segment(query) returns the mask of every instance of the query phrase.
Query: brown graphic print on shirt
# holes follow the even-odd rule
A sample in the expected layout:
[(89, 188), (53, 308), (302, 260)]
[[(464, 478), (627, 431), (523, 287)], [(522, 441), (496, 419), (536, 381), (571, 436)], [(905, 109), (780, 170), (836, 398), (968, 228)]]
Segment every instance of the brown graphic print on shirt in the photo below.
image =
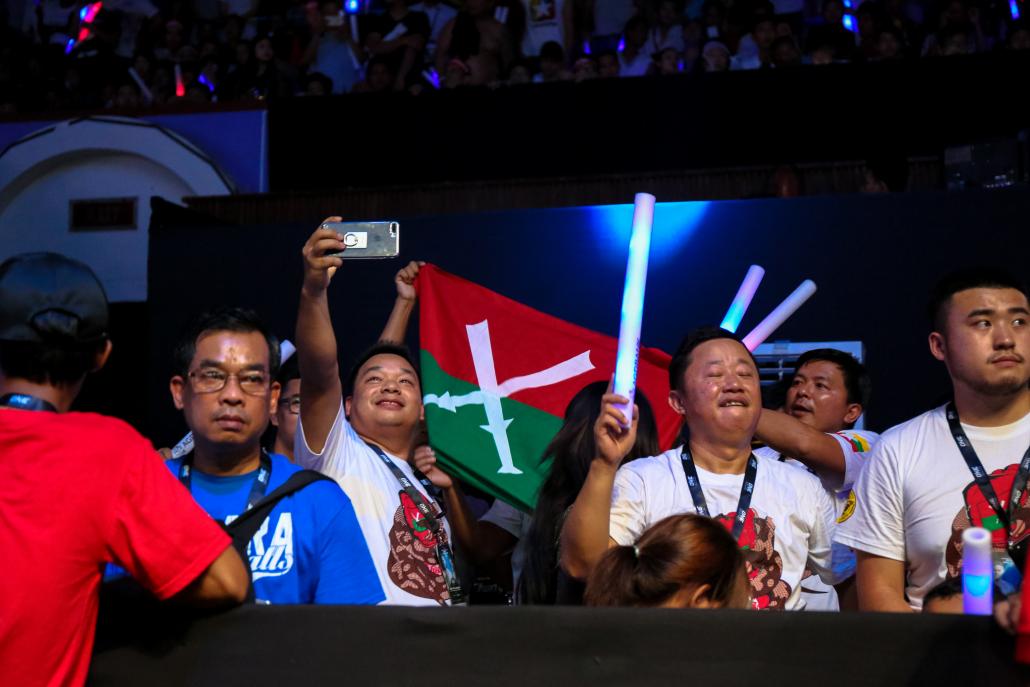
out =
[[(387, 569), (391, 581), (401, 589), (415, 596), (435, 600), (442, 605), (450, 598), (442, 569), (436, 555), (436, 539), (422, 514), (409, 496), (402, 491), (399, 495), (401, 503), (395, 512), (389, 536), (390, 548)], [(443, 543), (446, 543), (446, 532), (441, 525), (439, 533)]]

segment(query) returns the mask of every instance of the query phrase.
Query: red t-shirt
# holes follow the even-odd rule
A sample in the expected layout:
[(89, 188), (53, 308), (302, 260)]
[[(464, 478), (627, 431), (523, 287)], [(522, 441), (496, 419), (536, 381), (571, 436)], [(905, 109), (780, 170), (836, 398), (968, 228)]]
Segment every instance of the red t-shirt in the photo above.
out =
[(85, 681), (93, 645), (102, 571), (108, 561), (120, 565), (160, 599), (171, 597), (196, 578), (231, 544), (227, 534), (200, 509), (163, 463), (148, 441), (121, 421), (90, 413), (54, 413), (0, 408), (0, 550), (3, 563), (0, 575), (0, 683), (7, 685), (81, 685)]

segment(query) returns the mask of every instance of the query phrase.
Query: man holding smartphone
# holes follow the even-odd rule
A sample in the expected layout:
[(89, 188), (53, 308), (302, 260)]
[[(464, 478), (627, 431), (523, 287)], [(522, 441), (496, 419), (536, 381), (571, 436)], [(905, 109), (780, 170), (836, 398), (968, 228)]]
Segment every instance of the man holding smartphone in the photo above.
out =
[[(335, 272), (343, 266), (346, 248), (343, 234), (322, 224), (311, 236), (303, 248), (304, 276), (297, 321), (297, 357), (303, 382), (300, 419), (296, 433), (295, 456), (300, 465), (319, 470), (336, 479), (352, 501), (389, 604), (410, 605), (445, 605), (460, 602), (462, 592), (455, 572), (450, 543), (450, 526), (428, 488), (407, 462), (419, 440), (420, 425), (424, 417), (419, 376), (409, 350), (394, 343), (380, 343), (367, 350), (352, 369), (345, 388), (340, 378), (336, 341), (328, 306), (328, 289)], [(340, 222), (334, 216), (325, 222)]]

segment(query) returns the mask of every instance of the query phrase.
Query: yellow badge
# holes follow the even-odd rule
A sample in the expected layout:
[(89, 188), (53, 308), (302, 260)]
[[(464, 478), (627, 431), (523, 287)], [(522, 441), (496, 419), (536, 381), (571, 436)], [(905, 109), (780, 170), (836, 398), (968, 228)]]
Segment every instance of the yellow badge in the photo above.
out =
[(848, 494), (843, 512), (837, 519), (837, 523), (842, 523), (849, 519), (853, 515), (856, 505), (856, 498), (854, 490), (850, 490)]

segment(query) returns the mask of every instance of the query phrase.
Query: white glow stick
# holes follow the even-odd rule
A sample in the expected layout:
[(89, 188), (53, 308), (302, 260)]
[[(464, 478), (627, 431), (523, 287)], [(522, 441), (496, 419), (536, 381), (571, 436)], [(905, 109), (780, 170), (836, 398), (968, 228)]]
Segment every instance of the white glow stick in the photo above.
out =
[(280, 349), (281, 363), (285, 363), (289, 358), (293, 356), (296, 351), (295, 345), (287, 339), (284, 339), (280, 344)]
[(139, 88), (144, 99), (148, 104), (153, 102), (153, 95), (134, 67), (129, 67), (128, 72)]
[(620, 408), (628, 421), (632, 421), (633, 408), (640, 346), (640, 335), (654, 211), (655, 196), (645, 193), (638, 193), (635, 197), (632, 229), (622, 305), (613, 392), (629, 399), (628, 404)]
[(736, 332), (765, 274), (765, 270), (757, 265), (751, 265), (739, 288), (737, 293), (720, 326), (730, 332)]
[(814, 282), (806, 279), (795, 290), (743, 339), (743, 344), (752, 352), (762, 343), (777, 329), (806, 301), (814, 294), (817, 288)]
[(970, 527), (963, 532), (962, 563), (963, 609), (964, 613), (991, 616), (993, 611), (993, 593), (994, 571), (991, 535), (988, 530), (978, 527)]

